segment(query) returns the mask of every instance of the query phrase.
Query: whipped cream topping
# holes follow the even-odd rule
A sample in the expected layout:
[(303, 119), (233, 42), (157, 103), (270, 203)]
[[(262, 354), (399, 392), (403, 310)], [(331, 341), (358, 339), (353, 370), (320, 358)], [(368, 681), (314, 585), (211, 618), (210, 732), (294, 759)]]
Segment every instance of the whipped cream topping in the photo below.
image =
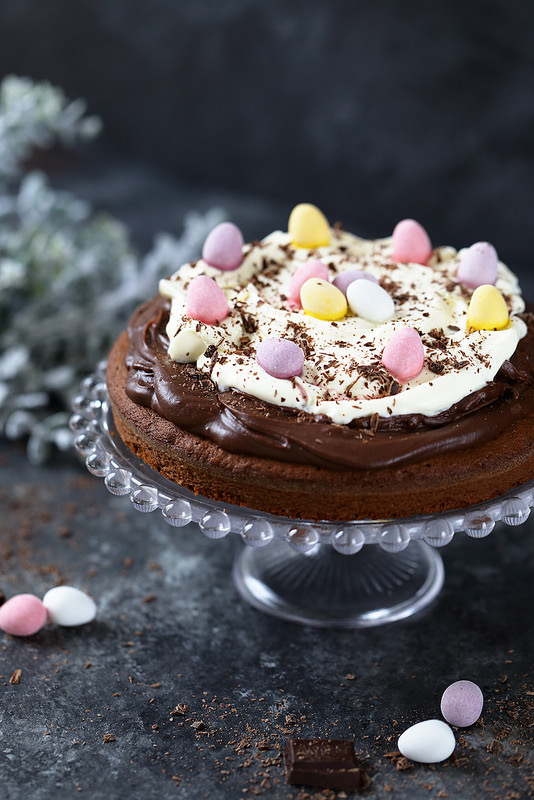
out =
[[(456, 272), (463, 252), (450, 247), (435, 248), (428, 265), (396, 263), (391, 259), (391, 239), (367, 240), (334, 228), (329, 245), (310, 250), (291, 246), (289, 233), (276, 231), (258, 243), (244, 245), (242, 265), (230, 272), (222, 272), (202, 260), (182, 266), (171, 278), (160, 281), (160, 293), (172, 301), (168, 325), (169, 353), (174, 360), (193, 362), (222, 391), (233, 389), (282, 407), (292, 408), (323, 416), (343, 425), (359, 417), (415, 414), (434, 416), (492, 381), (504, 361), (510, 358), (528, 328), (518, 316), (525, 308), (516, 276), (500, 261), (496, 285), (506, 300), (510, 314), (509, 326), (499, 331), (466, 331), (467, 312), (472, 290), (456, 281)], [(395, 308), (392, 318), (379, 325), (350, 313), (336, 322), (320, 320), (290, 307), (287, 301), (291, 277), (302, 264), (313, 257), (327, 264), (331, 281), (340, 272), (358, 269), (373, 274), (393, 299)], [(425, 367), (417, 377), (405, 383), (397, 383), (381, 363), (382, 350), (394, 331), (407, 325), (420, 332), (425, 351)], [(199, 274), (213, 278), (225, 293), (231, 312), (221, 324), (208, 325), (187, 316), (186, 298), (188, 283)], [(271, 377), (256, 363), (256, 344), (270, 338), (291, 339), (303, 349), (305, 360), (302, 375), (291, 380)]]

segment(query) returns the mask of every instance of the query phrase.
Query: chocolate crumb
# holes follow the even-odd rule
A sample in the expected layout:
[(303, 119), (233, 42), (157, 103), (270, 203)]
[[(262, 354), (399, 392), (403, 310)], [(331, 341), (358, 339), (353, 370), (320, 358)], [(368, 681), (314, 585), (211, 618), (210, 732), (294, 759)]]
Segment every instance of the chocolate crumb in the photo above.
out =
[(171, 716), (183, 716), (189, 711), (189, 707), (186, 703), (180, 702), (175, 707), (171, 712)]
[(19, 684), (21, 681), (22, 670), (20, 669), (16, 669), (9, 680), (9, 684)]
[(429, 370), (435, 374), (442, 375), (445, 370), (445, 365), (443, 362), (435, 361), (429, 358), (426, 365)]

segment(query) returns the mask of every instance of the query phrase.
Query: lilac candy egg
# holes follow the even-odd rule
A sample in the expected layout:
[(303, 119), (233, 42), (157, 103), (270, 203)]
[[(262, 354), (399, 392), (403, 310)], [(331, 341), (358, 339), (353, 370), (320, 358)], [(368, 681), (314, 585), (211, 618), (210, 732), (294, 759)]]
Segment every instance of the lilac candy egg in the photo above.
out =
[(478, 685), (471, 681), (467, 680), (460, 680), (450, 685), (444, 692), (441, 699), (441, 711), (445, 719), (452, 725), (459, 727), (467, 727), (475, 723), (479, 718), (481, 714), (483, 706), (483, 695), (481, 690)]
[(9, 634), (17, 636), (30, 636), (36, 633), (42, 628), (46, 621), (47, 617), (47, 612), (45, 607), (40, 599), (34, 595), (30, 594), (20, 594), (12, 597), (3, 604), (0, 608), (0, 628)]
[(304, 355), (302, 349), (292, 341), (273, 338), (259, 343), (257, 347), (256, 359), (258, 364), (266, 372), (273, 377), (282, 379), (286, 379), (300, 375), (302, 371), (304, 363)]
[(498, 257), (495, 248), (490, 244), (486, 242), (477, 242), (469, 247), (463, 254), (458, 267), (456, 275), (458, 281), (474, 289), (482, 285), (488, 284), (493, 285), (497, 281), (498, 267)]
[(289, 303), (297, 308), (301, 308), (300, 290), (306, 281), (312, 278), (318, 278), (327, 281), (329, 279), (327, 266), (318, 259), (310, 259), (300, 267), (296, 271), (291, 278), (289, 286), (288, 299)]
[(202, 254), (203, 260), (211, 266), (224, 271), (234, 270), (242, 264), (243, 256), (242, 250), (244, 243), (243, 235), (238, 227), (234, 224), (230, 222), (223, 222), (216, 226), (208, 235), (204, 243)]
[(333, 283), (346, 297), (348, 285), (356, 280), (361, 279), (366, 279), (378, 284), (377, 278), (372, 274), (359, 270), (348, 270), (348, 271), (340, 273), (333, 279)]
[(229, 312), (229, 306), (224, 292), (218, 284), (211, 278), (203, 274), (192, 279), (187, 289), (186, 302), (187, 313), (192, 318), (210, 325), (219, 323), (227, 317)]

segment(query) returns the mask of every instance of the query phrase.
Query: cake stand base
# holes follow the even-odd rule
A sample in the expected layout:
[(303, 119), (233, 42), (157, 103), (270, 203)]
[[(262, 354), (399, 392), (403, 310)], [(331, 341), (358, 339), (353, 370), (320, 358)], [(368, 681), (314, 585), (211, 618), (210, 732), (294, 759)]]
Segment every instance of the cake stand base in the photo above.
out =
[(352, 556), (342, 555), (329, 546), (320, 544), (308, 553), (297, 553), (284, 542), (273, 542), (266, 548), (244, 548), (234, 563), (234, 581), (241, 596), (255, 607), (267, 613), (292, 622), (317, 627), (355, 628), (377, 626), (412, 616), (426, 607), (436, 598), (443, 584), (444, 572), (442, 558), (435, 549), (415, 539), (400, 553), (389, 553), (374, 545), (367, 545), (358, 553)]

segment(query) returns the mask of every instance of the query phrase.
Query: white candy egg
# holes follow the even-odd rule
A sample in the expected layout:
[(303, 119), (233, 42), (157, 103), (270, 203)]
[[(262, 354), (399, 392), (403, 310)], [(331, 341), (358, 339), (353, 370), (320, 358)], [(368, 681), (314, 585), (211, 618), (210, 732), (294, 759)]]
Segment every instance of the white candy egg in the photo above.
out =
[(91, 622), (96, 617), (96, 605), (93, 599), (81, 590), (71, 586), (58, 586), (49, 590), (45, 595), (42, 602), (47, 610), (50, 620), (55, 623), (62, 626), (78, 626)]
[(354, 314), (370, 321), (380, 323), (388, 320), (394, 315), (394, 302), (390, 295), (378, 284), (366, 279), (358, 279), (349, 284), (346, 294), (348, 303)]
[(411, 760), (422, 763), (436, 763), (446, 760), (453, 752), (456, 744), (453, 730), (441, 720), (431, 719), (416, 724), (407, 729), (399, 738), (398, 747), (402, 755)]

